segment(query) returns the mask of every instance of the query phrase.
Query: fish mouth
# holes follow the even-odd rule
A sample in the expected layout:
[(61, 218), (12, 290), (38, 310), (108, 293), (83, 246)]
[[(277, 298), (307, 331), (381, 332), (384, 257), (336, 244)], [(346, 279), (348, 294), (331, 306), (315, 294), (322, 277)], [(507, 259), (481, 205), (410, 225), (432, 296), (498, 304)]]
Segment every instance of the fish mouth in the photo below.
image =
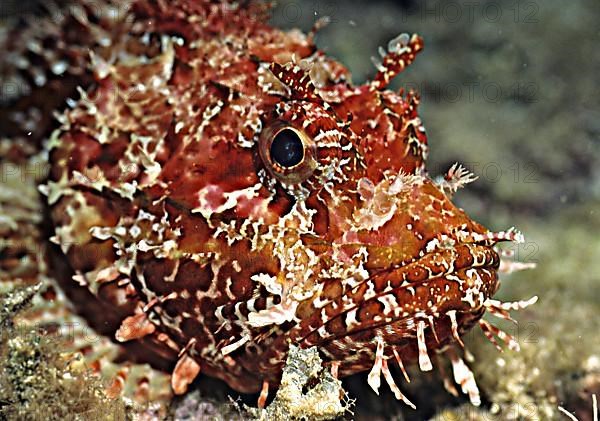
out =
[[(301, 322), (297, 340), (302, 347), (318, 346), (329, 360), (340, 362), (339, 372), (344, 375), (368, 369), (372, 364), (378, 338), (383, 340), (390, 354), (402, 355), (404, 361), (423, 360), (423, 348), (442, 349), (452, 341), (461, 342), (460, 335), (472, 327), (484, 314), (486, 300), (494, 295), (499, 286), (497, 271), (500, 261), (499, 256), (489, 243), (465, 243), (430, 252), (410, 263), (383, 269), (334, 298), (326, 305)], [(424, 362), (421, 367), (426, 369), (431, 365)]]

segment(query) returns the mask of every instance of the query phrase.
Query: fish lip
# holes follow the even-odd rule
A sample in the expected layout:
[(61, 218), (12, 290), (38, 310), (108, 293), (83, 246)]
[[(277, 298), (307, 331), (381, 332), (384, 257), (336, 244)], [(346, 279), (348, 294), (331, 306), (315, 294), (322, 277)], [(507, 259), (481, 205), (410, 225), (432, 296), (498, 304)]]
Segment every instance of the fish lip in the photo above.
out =
[[(427, 268), (421, 272), (428, 273), (423, 277), (416, 277), (412, 279), (406, 279), (398, 288), (417, 288), (429, 283), (440, 281), (447, 282), (452, 285), (457, 283), (460, 287), (471, 282), (476, 285), (479, 281), (475, 277), (482, 274), (491, 279), (487, 281), (481, 280), (482, 286), (494, 286), (486, 291), (486, 295), (492, 296), (498, 289), (498, 269), (500, 261), (500, 256), (492, 246), (484, 243), (462, 242), (452, 246), (434, 250), (405, 265), (393, 270), (398, 270), (402, 272), (410, 271), (412, 267), (419, 268)], [(483, 307), (483, 299), (480, 305), (471, 307), (471, 312)], [(446, 271), (439, 270), (444, 263), (448, 264)], [(448, 295), (450, 291), (440, 291), (440, 296)], [(433, 272), (436, 265), (439, 272)], [(453, 310), (461, 310), (457, 308)]]
[[(405, 304), (412, 297), (417, 297), (423, 306), (419, 309), (412, 308), (408, 312), (395, 315), (387, 320), (359, 320), (355, 326), (351, 326), (347, 331), (333, 336), (320, 343), (319, 346), (344, 337), (370, 330), (381, 329), (405, 319), (426, 319), (430, 317), (445, 318), (450, 310), (466, 316), (470, 314), (477, 319), (483, 314), (484, 302), (496, 292), (499, 286), (497, 271), (499, 263), (499, 255), (490, 245), (464, 242), (451, 247), (434, 250), (415, 260), (404, 265), (395, 265), (382, 269), (352, 289), (356, 290), (363, 289), (362, 294), (342, 294), (338, 298), (342, 303), (345, 297), (350, 298), (355, 303), (354, 307), (344, 309), (328, 319), (302, 337), (300, 342), (304, 344), (313, 343), (318, 330), (334, 323), (336, 319), (345, 318), (346, 325), (353, 310), (358, 318), (362, 308), (375, 301), (381, 302), (383, 297), (394, 294), (395, 298), (388, 301), (391, 311)], [(454, 265), (445, 272), (432, 276), (418, 277), (411, 281), (396, 281), (396, 285), (385, 290), (385, 278), (395, 273), (406, 273), (413, 267), (417, 267), (437, 257), (450, 254), (455, 256)], [(468, 282), (477, 283), (476, 277), (488, 279), (482, 281), (483, 291), (478, 291)], [(379, 284), (371, 295), (367, 294), (369, 282)], [(431, 306), (427, 307), (428, 300), (436, 304), (435, 315), (431, 315)], [(435, 286), (431, 283), (438, 283), (438, 294), (430, 292)], [(466, 275), (469, 279), (463, 279), (458, 275)], [(466, 251), (472, 259), (466, 258)], [(468, 287), (463, 291), (463, 285)], [(401, 300), (400, 295), (406, 299)], [(479, 260), (485, 256), (488, 258)]]
[[(437, 248), (424, 254), (424, 255), (405, 263), (399, 263), (375, 269), (375, 276), (381, 276), (387, 273), (398, 271), (404, 272), (417, 267), (433, 269), (436, 266), (442, 265), (446, 263), (450, 269), (443, 272), (429, 272), (429, 276), (420, 276), (416, 275), (411, 279), (404, 280), (405, 282), (414, 285), (443, 276), (453, 275), (462, 270), (485, 268), (497, 271), (500, 263), (500, 257), (493, 246), (480, 242), (457, 242), (455, 245)], [(475, 258), (485, 256), (489, 259), (480, 262)], [(442, 262), (436, 262), (435, 258), (441, 258)]]

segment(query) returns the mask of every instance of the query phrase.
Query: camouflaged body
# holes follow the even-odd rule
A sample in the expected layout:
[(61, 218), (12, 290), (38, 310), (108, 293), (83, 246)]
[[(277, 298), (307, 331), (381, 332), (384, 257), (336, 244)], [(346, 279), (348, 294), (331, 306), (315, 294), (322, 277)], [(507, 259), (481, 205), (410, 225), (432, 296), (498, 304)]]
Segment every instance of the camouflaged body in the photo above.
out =
[[(460, 335), (477, 323), (487, 308), (504, 315), (507, 309), (490, 299), (499, 286), (497, 275), (500, 258), (492, 247), (497, 241), (515, 239), (514, 233), (491, 233), (450, 202), (451, 193), (470, 177), (455, 167), (442, 183), (434, 183), (426, 174), (427, 141), (414, 94), (386, 90), (389, 81), (410, 64), (423, 45), (421, 38), (404, 34), (391, 41), (371, 82), (355, 87), (346, 68), (314, 47), (313, 33), (285, 32), (266, 25), (266, 9), (260, 5), (181, 0), (172, 2), (134, 1), (121, 17), (107, 25), (87, 65), (91, 85), (58, 119), (60, 126), (49, 139), (50, 175), (41, 190), (46, 196), (55, 242), (62, 252), (54, 258), (56, 274), (77, 308), (97, 329), (130, 346), (130, 358), (142, 358), (172, 370), (172, 388), (181, 394), (200, 372), (223, 379), (239, 392), (257, 392), (263, 384), (278, 385), (290, 343), (303, 347), (316, 346), (327, 365), (343, 376), (370, 369), (369, 383), (377, 390), (381, 372), (398, 397), (405, 399), (391, 379), (387, 363), (392, 357), (400, 366), (417, 360), (422, 370), (432, 369), (431, 355), (461, 341)], [(272, 160), (268, 147), (281, 127), (300, 132), (305, 140), (304, 160), (297, 168), (285, 169)], [(476, 403), (478, 397), (472, 376), (460, 358), (451, 353), (456, 380)], [(483, 331), (503, 337), (492, 325), (482, 324)]]

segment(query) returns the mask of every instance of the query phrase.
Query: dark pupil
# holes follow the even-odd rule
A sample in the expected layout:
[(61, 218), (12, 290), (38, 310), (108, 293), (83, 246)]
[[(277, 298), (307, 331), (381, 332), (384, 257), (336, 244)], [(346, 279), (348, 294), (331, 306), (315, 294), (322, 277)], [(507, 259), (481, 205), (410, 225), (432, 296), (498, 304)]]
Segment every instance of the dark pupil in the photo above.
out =
[(304, 147), (302, 141), (293, 130), (286, 129), (279, 132), (275, 137), (271, 145), (270, 151), (272, 160), (283, 167), (292, 167), (298, 164), (303, 160), (304, 154)]

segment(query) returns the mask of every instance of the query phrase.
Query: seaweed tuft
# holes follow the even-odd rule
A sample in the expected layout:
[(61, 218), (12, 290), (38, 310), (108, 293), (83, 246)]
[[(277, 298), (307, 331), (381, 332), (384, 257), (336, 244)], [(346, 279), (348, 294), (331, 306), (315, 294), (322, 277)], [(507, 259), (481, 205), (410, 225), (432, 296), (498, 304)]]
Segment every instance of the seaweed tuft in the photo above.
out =
[(92, 375), (80, 354), (61, 353), (55, 339), (31, 328), (25, 328), (13, 322), (18, 312), (26, 307), (41, 287), (37, 285), (18, 288), (0, 296), (0, 316), (3, 328), (0, 337), (0, 420), (17, 419), (33, 419), (56, 420), (72, 419), (77, 420), (116, 420), (131, 419), (128, 404), (120, 398), (114, 399), (107, 397), (100, 379)]

